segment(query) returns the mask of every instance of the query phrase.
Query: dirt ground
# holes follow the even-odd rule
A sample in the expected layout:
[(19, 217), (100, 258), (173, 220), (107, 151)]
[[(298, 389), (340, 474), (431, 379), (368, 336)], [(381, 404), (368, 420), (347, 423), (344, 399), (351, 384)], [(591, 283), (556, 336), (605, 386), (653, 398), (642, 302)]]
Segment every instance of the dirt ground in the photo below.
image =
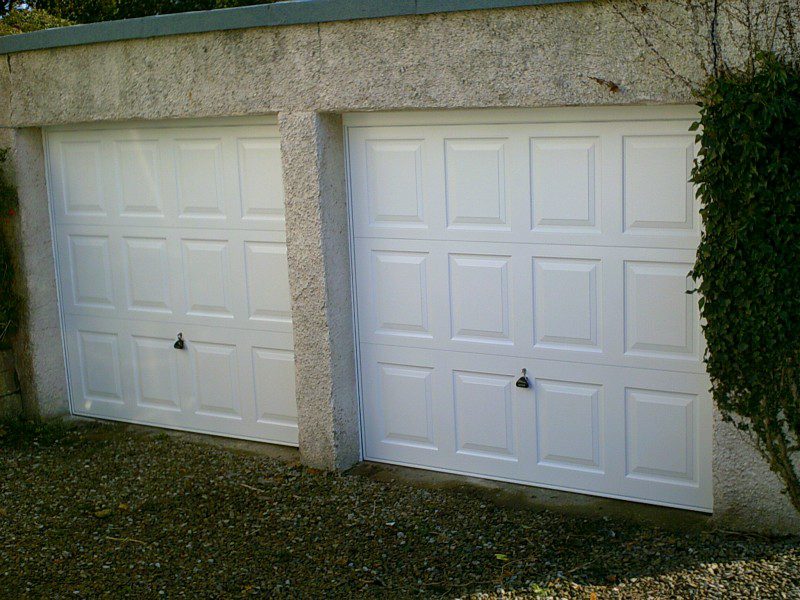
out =
[(478, 496), (451, 490), (425, 489), (399, 481), (378, 481), (359, 475), (334, 475), (303, 468), (296, 464), (160, 434), (136, 432), (118, 425), (90, 424), (0, 429), (0, 598), (232, 598), (236, 597), (349, 598), (516, 598), (800, 598), (800, 538), (766, 538), (709, 530), (675, 531), (613, 518), (589, 518), (555, 512), (496, 505)]

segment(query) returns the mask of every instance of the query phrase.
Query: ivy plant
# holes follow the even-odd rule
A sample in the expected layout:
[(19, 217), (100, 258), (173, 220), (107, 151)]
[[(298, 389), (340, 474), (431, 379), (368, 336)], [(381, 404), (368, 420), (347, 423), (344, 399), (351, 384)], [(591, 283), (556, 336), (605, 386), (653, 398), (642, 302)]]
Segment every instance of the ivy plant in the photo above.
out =
[(706, 360), (714, 400), (724, 419), (746, 431), (773, 471), (779, 476), (794, 507), (800, 512), (800, 62), (774, 53), (759, 53), (751, 69), (720, 71), (703, 90), (699, 122), (694, 125), (701, 148), (691, 178), (698, 188), (704, 230), (692, 274), (696, 282), (707, 347)]
[(17, 197), (15, 189), (9, 179), (7, 169), (8, 149), (0, 149), (0, 219), (2, 226), (0, 230), (0, 349), (7, 348), (10, 343), (10, 337), (14, 332), (18, 322), (20, 307), (20, 300), (14, 289), (14, 269), (13, 256), (8, 238), (12, 225), (10, 221), (15, 217), (17, 206)]

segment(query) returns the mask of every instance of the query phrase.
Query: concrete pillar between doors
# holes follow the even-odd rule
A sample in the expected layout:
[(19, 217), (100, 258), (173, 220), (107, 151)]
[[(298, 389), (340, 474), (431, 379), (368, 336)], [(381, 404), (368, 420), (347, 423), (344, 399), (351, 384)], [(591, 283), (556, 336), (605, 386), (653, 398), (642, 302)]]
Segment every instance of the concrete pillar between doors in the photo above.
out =
[(346, 469), (360, 459), (359, 428), (355, 367), (344, 146), (342, 121), (339, 115), (308, 112), (279, 113), (285, 198), (287, 244), (294, 336), (300, 450), (303, 461), (310, 466), (325, 469)]
[(19, 219), (17, 231), (18, 291), (24, 297), (26, 308), (15, 345), (15, 352), (25, 412), (29, 415), (54, 416), (69, 413), (66, 374), (57, 296), (55, 266), (46, 183), (43, 138), (40, 128), (22, 128), (14, 131), (12, 146), (12, 160), (19, 201)]

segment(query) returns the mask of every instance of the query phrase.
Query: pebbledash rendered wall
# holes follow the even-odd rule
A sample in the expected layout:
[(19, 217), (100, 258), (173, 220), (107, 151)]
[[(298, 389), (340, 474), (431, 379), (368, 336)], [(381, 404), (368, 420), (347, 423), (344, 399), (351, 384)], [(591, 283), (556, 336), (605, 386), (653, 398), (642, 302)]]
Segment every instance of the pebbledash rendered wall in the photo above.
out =
[[(641, 1), (560, 2), (549, 0), (399, 0), (395, 1), (307, 0), (303, 2), (75, 27), (0, 40), (0, 143), (11, 146), (21, 204), (20, 260), (29, 307), (20, 347), (20, 369), (30, 411), (50, 415), (68, 411), (45, 180), (41, 128), (52, 124), (276, 114), (280, 126), (287, 218), (287, 239), (297, 364), (300, 449), (306, 463), (322, 468), (344, 468), (359, 460), (359, 425), (356, 389), (342, 119), (341, 114), (355, 111), (692, 103), (688, 82), (702, 80), (706, 32), (678, 2), (652, 0), (643, 11)], [(800, 519), (780, 492), (779, 482), (738, 432), (716, 419), (714, 431), (714, 518), (724, 526), (776, 532), (800, 532)]]

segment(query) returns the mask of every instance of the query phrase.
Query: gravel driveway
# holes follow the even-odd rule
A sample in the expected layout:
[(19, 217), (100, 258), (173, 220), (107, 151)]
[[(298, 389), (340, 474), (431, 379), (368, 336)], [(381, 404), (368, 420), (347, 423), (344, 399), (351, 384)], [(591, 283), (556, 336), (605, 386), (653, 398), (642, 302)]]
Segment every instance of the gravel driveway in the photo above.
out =
[(126, 598), (337, 597), (341, 598), (458, 597), (800, 598), (800, 538), (769, 539), (714, 532), (678, 533), (627, 523), (500, 507), (463, 493), (422, 489), (399, 483), (379, 483), (360, 476), (335, 476), (260, 457), (163, 435), (145, 434), (110, 425), (84, 425), (63, 430), (39, 432), (35, 443), (8, 432), (0, 436), (0, 596), (7, 598)]

